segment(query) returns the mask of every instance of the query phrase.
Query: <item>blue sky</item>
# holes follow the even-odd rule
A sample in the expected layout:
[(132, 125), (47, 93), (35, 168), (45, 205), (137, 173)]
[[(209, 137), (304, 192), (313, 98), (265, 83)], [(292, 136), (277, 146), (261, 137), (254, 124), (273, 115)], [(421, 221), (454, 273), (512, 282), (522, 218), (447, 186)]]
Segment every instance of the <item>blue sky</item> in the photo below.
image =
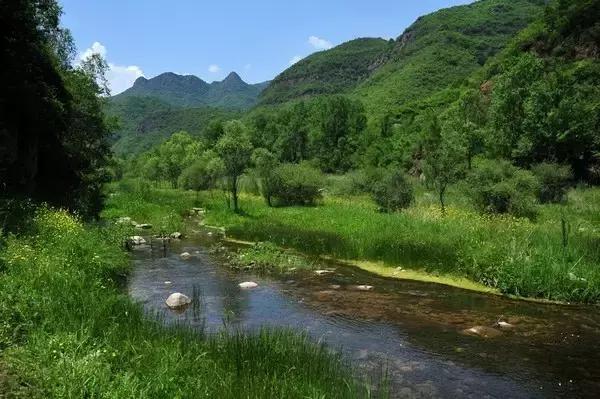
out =
[(449, 6), (470, 3), (470, 0), (418, 0), (410, 1), (388, 0), (301, 0), (295, 1), (273, 0), (240, 1), (162, 0), (62, 0), (64, 25), (72, 31), (80, 56), (94, 52), (102, 53), (110, 64), (109, 78), (113, 95), (129, 87), (135, 78), (142, 75), (150, 78), (167, 71), (183, 74), (194, 74), (207, 81), (220, 80), (232, 71), (238, 72), (244, 80), (254, 83), (271, 79), (295, 61), (310, 54), (358, 37), (372, 37), (395, 38), (419, 16)]

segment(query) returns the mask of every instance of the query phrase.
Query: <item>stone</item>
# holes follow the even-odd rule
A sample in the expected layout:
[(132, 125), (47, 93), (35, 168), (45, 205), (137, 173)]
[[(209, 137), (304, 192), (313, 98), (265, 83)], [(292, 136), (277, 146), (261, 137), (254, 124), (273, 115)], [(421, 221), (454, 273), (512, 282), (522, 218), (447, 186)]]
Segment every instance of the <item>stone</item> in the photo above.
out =
[(146, 244), (146, 240), (143, 237), (139, 236), (132, 236), (130, 237), (129, 238), (129, 243), (132, 245), (137, 246)]
[(319, 276), (321, 276), (331, 274), (334, 272), (330, 270), (316, 270), (315, 273), (316, 274)]
[(178, 232), (174, 232), (170, 234), (170, 238), (175, 239), (181, 239), (183, 237), (182, 233)]
[(514, 328), (514, 325), (504, 321), (498, 321), (496, 325), (502, 329), (510, 329)]
[(187, 260), (191, 258), (192, 256), (191, 254), (187, 252), (184, 252), (180, 254), (180, 258), (184, 260)]
[(498, 330), (491, 327), (481, 326), (476, 326), (462, 331), (463, 333), (484, 338), (494, 338), (502, 335), (502, 332)]
[(141, 230), (150, 229), (152, 228), (152, 225), (150, 224), (138, 224), (135, 227), (138, 229), (143, 229)]
[(173, 283), (170, 281), (165, 281), (164, 284), (166, 285), (170, 285)]
[(173, 293), (167, 298), (166, 303), (169, 308), (176, 309), (184, 307), (188, 305), (192, 302), (191, 298), (181, 293)]
[(374, 287), (369, 285), (359, 285), (355, 287), (355, 288), (360, 291), (370, 291), (374, 289)]
[(252, 289), (258, 287), (258, 284), (254, 282), (243, 282), (239, 284), (239, 287), (243, 289)]
[(329, 288), (334, 290), (338, 290), (342, 287), (341, 286), (337, 284), (333, 284), (329, 286)]

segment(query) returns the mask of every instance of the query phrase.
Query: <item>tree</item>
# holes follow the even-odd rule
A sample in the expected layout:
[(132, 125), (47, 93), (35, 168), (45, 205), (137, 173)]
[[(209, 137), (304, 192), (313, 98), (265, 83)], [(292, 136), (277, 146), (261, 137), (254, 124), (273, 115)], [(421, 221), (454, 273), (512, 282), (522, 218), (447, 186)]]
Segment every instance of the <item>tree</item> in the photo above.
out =
[(261, 192), (266, 201), (268, 206), (272, 206), (273, 184), (273, 179), (275, 170), (279, 164), (279, 162), (273, 153), (263, 148), (256, 148), (252, 155), (252, 162), (260, 180)]
[(239, 212), (238, 201), (238, 186), (239, 178), (245, 171), (249, 165), (252, 152), (252, 145), (248, 136), (248, 129), (241, 121), (236, 120), (225, 123), (223, 136), (219, 140), (215, 148), (223, 162), (224, 168), (224, 173), (228, 181), (228, 185), (233, 205), (234, 212)]
[(207, 150), (196, 160), (191, 165), (184, 169), (179, 177), (178, 182), (179, 186), (185, 189), (196, 191), (196, 197), (198, 196), (198, 192), (202, 190), (208, 190), (215, 187), (218, 179), (223, 175), (224, 166), (222, 161), (218, 156), (214, 150)]
[(353, 158), (358, 148), (359, 139), (366, 126), (366, 119), (363, 106), (360, 102), (351, 100), (341, 95), (321, 98), (313, 104), (317, 111), (318, 127), (313, 133), (311, 142), (312, 150), (318, 160), (322, 170), (326, 172), (345, 172), (353, 166)]
[(445, 196), (448, 186), (458, 180), (463, 176), (465, 168), (465, 149), (455, 131), (449, 130), (443, 131), (436, 114), (431, 114), (429, 123), (424, 133), (423, 142), (424, 171), (427, 180), (431, 182), (438, 195), (442, 213), (445, 213)]
[(174, 134), (170, 138), (155, 149), (149, 156), (145, 164), (145, 173), (148, 178), (158, 181), (165, 180), (169, 182), (173, 188), (177, 186), (177, 181), (184, 169), (191, 165), (199, 156), (202, 152), (203, 144), (191, 136), (186, 132), (182, 131)]

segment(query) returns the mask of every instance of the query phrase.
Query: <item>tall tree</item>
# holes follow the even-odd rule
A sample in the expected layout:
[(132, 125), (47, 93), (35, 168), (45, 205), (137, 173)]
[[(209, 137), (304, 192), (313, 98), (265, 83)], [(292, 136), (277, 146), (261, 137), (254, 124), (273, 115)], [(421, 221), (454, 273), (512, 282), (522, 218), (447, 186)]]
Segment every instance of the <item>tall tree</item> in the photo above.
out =
[(224, 172), (227, 179), (233, 205), (234, 212), (239, 212), (238, 199), (238, 185), (240, 176), (245, 172), (250, 163), (252, 151), (252, 145), (249, 138), (249, 133), (247, 127), (240, 121), (235, 120), (226, 123), (224, 126), (224, 133), (218, 142), (215, 149), (223, 161)]

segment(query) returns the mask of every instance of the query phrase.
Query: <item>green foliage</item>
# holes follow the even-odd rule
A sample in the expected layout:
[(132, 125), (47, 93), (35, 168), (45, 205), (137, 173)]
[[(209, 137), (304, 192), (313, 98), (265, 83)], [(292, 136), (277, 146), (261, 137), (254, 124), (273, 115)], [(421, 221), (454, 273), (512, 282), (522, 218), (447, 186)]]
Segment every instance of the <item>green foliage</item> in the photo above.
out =
[(272, 186), (273, 178), (275, 171), (279, 164), (279, 162), (273, 153), (263, 148), (256, 148), (252, 155), (252, 164), (254, 165), (254, 169), (260, 181), (260, 190), (268, 205), (272, 207), (272, 195), (273, 197)]
[(538, 198), (541, 203), (561, 203), (565, 201), (568, 189), (572, 182), (573, 176), (572, 172), (569, 166), (551, 163), (541, 163), (533, 167), (532, 171), (538, 180), (539, 184), (539, 189), (537, 194)]
[(539, 189), (539, 183), (531, 172), (518, 168), (503, 160), (480, 160), (469, 176), (469, 182), (474, 203), (481, 211), (494, 214), (502, 214), (507, 213), (519, 217), (535, 218), (537, 214), (536, 203), (536, 194)]
[(4, 60), (0, 82), (3, 89), (0, 95), (0, 179), (2, 183), (2, 196), (26, 196), (74, 209), (86, 217), (96, 217), (102, 203), (100, 188), (106, 177), (105, 168), (109, 150), (107, 141), (109, 128), (102, 111), (103, 95), (107, 94), (104, 76), (107, 64), (98, 56), (90, 57), (75, 68), (71, 61), (75, 51), (70, 32), (60, 26), (61, 8), (55, 0), (35, 1), (18, 0), (0, 3), (0, 24), (6, 33), (0, 36), (0, 54)]
[(312, 167), (306, 163), (300, 164), (283, 164), (277, 167), (266, 182), (270, 196), (275, 200), (277, 204), (282, 206), (297, 205), (315, 205), (317, 200), (321, 198), (321, 190), (323, 186), (323, 178), (319, 170)]
[(216, 188), (218, 179), (224, 175), (224, 166), (223, 162), (213, 150), (207, 150), (189, 166), (183, 170), (178, 179), (178, 186), (182, 188), (196, 191), (205, 190)]
[(233, 268), (238, 269), (249, 270), (261, 272), (273, 272), (280, 273), (293, 272), (297, 270), (305, 270), (315, 268), (314, 262), (305, 257), (288, 250), (284, 250), (269, 242), (260, 242), (254, 244), (249, 248), (242, 249), (230, 259)]
[(238, 182), (240, 177), (246, 170), (249, 167), (253, 148), (248, 136), (249, 136), (246, 126), (240, 121), (233, 120), (224, 124), (224, 133), (217, 143), (215, 149), (223, 161), (224, 173), (228, 181), (228, 186), (233, 203), (233, 210), (238, 213)]
[(354, 88), (369, 75), (378, 62), (382, 62), (391, 45), (386, 41), (382, 39), (361, 38), (344, 43), (332, 49), (315, 53), (298, 62), (275, 78), (260, 96), (260, 103), (265, 104), (274, 104), (309, 96), (328, 94), (340, 94)]
[(367, 397), (366, 389), (355, 382), (338, 357), (330, 354), (324, 346), (312, 344), (306, 336), (298, 336), (286, 331), (261, 331), (249, 336), (238, 333), (204, 335), (185, 326), (166, 326), (159, 321), (148, 317), (140, 304), (135, 304), (123, 293), (120, 282), (129, 265), (128, 257), (120, 246), (126, 231), (117, 226), (102, 228), (86, 227), (66, 212), (41, 209), (37, 213), (31, 226), (36, 234), (9, 238), (0, 250), (0, 264), (5, 266), (0, 275), (0, 290), (4, 297), (0, 304), (0, 346), (2, 353), (2, 372), (16, 376), (18, 390), (1, 392), (9, 396), (20, 394), (26, 398), (91, 397), (136, 398), (199, 397), (239, 398), (251, 392), (255, 398), (324, 396), (334, 398)]
[(172, 106), (153, 97), (127, 97), (120, 99), (110, 98), (105, 107), (107, 113), (120, 122), (118, 127), (113, 129), (113, 151), (120, 156), (136, 155), (148, 150), (169, 138), (175, 131), (187, 131), (192, 135), (213, 143), (218, 139), (219, 131), (219, 122), (239, 116), (239, 112), (210, 107), (188, 108), (180, 108)]
[(203, 144), (192, 137), (186, 132), (179, 132), (172, 135), (171, 138), (163, 143), (150, 153), (145, 154), (139, 160), (142, 165), (144, 175), (148, 178), (155, 181), (168, 181), (175, 188), (178, 180), (184, 170), (192, 164), (199, 156), (203, 148)]
[(406, 176), (401, 171), (393, 171), (385, 174), (384, 178), (372, 184), (371, 191), (373, 199), (380, 207), (384, 212), (392, 212), (401, 210), (409, 207), (414, 201), (415, 197), (412, 185)]
[(466, 165), (465, 148), (459, 137), (455, 131), (449, 130), (443, 132), (437, 116), (432, 114), (430, 117), (430, 122), (423, 136), (423, 157), (424, 163), (423, 168), (426, 181), (432, 185), (437, 192), (442, 212), (445, 212), (445, 195), (449, 185), (456, 182), (463, 176)]

